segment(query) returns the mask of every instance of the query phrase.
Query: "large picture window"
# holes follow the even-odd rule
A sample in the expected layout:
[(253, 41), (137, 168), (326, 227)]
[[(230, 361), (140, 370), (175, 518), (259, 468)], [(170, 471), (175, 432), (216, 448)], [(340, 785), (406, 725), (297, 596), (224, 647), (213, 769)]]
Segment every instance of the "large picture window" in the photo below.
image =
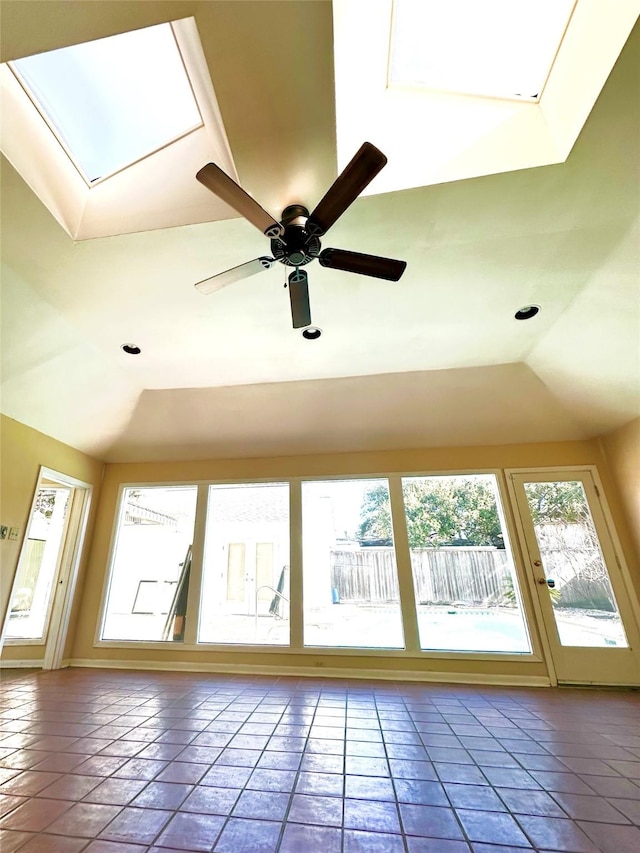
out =
[(197, 486), (125, 488), (122, 496), (115, 549), (102, 634), (102, 640), (175, 641), (183, 640), (197, 494)]
[[(421, 648), (427, 650), (527, 653), (531, 651), (512, 557), (507, 539), (495, 476), (490, 473), (448, 476), (408, 477), (402, 479), (404, 504), (414, 583)], [(370, 507), (370, 525), (386, 524), (386, 510), (383, 505)]]
[(199, 642), (287, 645), (289, 641), (289, 485), (280, 483), (211, 486), (209, 492), (199, 631)]
[[(302, 480), (292, 519), (289, 482), (130, 487), (123, 490), (101, 639), (109, 641), (153, 641), (287, 647), (291, 645), (291, 622), (301, 628), (303, 648), (397, 650), (448, 652), (530, 654), (532, 649), (495, 474), (405, 476), (393, 481), (402, 488), (391, 492), (387, 478)], [(291, 530), (299, 530), (300, 558), (291, 560), (290, 544)], [(411, 558), (400, 566), (404, 573), (399, 580), (395, 536), (402, 536), (401, 552)], [(196, 504), (204, 516), (196, 522)]]
[[(404, 648), (404, 643), (396, 563), (390, 520), (389, 490), (387, 480), (340, 480), (306, 482), (302, 483), (304, 638), (305, 646), (387, 648)], [(366, 524), (369, 508), (374, 503), (379, 506), (381, 522), (374, 530)]]

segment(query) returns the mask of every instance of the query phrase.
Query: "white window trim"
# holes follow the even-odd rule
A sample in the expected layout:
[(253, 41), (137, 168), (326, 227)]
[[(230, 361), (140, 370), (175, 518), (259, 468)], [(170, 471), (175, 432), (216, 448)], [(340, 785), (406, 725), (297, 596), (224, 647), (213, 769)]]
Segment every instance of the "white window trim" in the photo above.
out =
[[(93, 646), (102, 649), (138, 649), (182, 652), (247, 653), (315, 656), (404, 658), (422, 660), (461, 660), (545, 663), (544, 651), (538, 635), (537, 624), (538, 615), (524, 591), (528, 590), (523, 561), (513, 521), (513, 512), (506, 487), (506, 471), (498, 468), (475, 469), (322, 475), (307, 475), (295, 477), (229, 478), (209, 480), (151, 481), (121, 483), (119, 487), (101, 599)], [(508, 540), (521, 596), (522, 612), (532, 651), (519, 653), (510, 652), (450, 651), (420, 649), (414, 589), (404, 515), (401, 481), (403, 477), (441, 477), (471, 475), (491, 474), (495, 476)], [(391, 491), (393, 482), (392, 514), (397, 563), (402, 563), (401, 592), (401, 609), (405, 648), (369, 648), (365, 646), (333, 647), (303, 645), (302, 517), (301, 489), (304, 482), (387, 479)], [(255, 483), (288, 483), (290, 498), (290, 644), (197, 643), (197, 618), (201, 599), (206, 511), (209, 487), (219, 485), (241, 485)], [(188, 593), (186, 642), (158, 641), (118, 641), (101, 639), (106, 613), (125, 489), (182, 487), (198, 487), (192, 558), (192, 578)]]

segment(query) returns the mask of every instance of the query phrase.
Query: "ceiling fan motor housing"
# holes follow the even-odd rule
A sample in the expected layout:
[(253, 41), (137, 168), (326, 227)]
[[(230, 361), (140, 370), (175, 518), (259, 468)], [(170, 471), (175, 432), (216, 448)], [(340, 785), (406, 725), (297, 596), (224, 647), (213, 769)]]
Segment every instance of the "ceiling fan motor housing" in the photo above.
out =
[(309, 211), (303, 205), (296, 204), (288, 206), (283, 212), (281, 221), (284, 228), (284, 235), (279, 239), (271, 239), (271, 249), (274, 259), (286, 265), (296, 267), (303, 266), (315, 259), (320, 253), (321, 245), (319, 237), (311, 235), (305, 229), (306, 222), (309, 216)]

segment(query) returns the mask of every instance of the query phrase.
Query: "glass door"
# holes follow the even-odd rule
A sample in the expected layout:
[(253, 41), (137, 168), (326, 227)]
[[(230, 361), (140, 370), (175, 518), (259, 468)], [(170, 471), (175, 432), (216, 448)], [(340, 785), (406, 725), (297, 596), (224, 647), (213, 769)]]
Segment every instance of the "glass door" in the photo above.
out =
[(558, 682), (606, 684), (640, 684), (640, 646), (637, 623), (629, 601), (633, 592), (626, 589), (601, 506), (597, 488), (589, 471), (510, 473), (515, 493), (526, 559), (530, 570), (530, 580), (539, 600), (541, 614)]
[(67, 528), (73, 488), (44, 480), (37, 491), (13, 588), (5, 630), (5, 640), (20, 643), (45, 644), (51, 611)]

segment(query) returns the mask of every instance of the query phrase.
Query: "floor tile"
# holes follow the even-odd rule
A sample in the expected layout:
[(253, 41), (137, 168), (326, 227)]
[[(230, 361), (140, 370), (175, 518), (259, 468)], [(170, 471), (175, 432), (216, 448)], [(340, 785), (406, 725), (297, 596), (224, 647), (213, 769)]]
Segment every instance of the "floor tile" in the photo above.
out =
[(155, 781), (160, 782), (170, 782), (192, 784), (197, 784), (207, 771), (207, 765), (199, 763), (191, 763), (180, 761), (175, 761), (170, 763), (156, 776)]
[(602, 853), (636, 853), (640, 848), (640, 829), (633, 826), (619, 826), (579, 821), (579, 826), (597, 846)]
[(180, 810), (184, 812), (191, 812), (204, 814), (229, 815), (235, 805), (240, 794), (240, 789), (200, 786), (195, 788), (182, 804)]
[(599, 847), (595, 845), (577, 824), (570, 820), (533, 816), (522, 816), (518, 815), (516, 819), (535, 847), (556, 851), (570, 851), (570, 853), (602, 853)]
[(0, 792), (4, 794), (11, 794), (27, 796), (33, 796), (46, 787), (61, 778), (61, 774), (49, 772), (26, 770), (4, 783), (0, 788)]
[(486, 777), (478, 767), (472, 766), (455, 764), (435, 763), (433, 766), (437, 775), (441, 782), (478, 785), (489, 785)]
[(245, 790), (240, 794), (232, 813), (234, 817), (244, 817), (268, 820), (283, 820), (289, 803), (290, 797), (289, 793), (250, 790)]
[(565, 818), (566, 814), (552, 797), (545, 792), (541, 791), (522, 790), (505, 788), (497, 788), (496, 791), (510, 812), (519, 814), (543, 816)]
[(211, 850), (225, 823), (225, 818), (221, 816), (196, 814), (180, 814), (174, 816), (158, 838), (156, 844), (161, 847), (167, 847), (181, 851), (202, 851), (206, 853)]
[(288, 817), (288, 821), (315, 825), (342, 826), (343, 804), (341, 798), (300, 794), (293, 794)]
[(87, 838), (75, 838), (68, 836), (58, 836), (47, 834), (37, 834), (24, 846), (20, 848), (21, 853), (76, 853), (86, 848), (87, 842)]
[(218, 787), (243, 788), (248, 781), (252, 773), (252, 769), (245, 767), (222, 766), (216, 765), (207, 772), (200, 782), (201, 785), (210, 785)]
[(615, 797), (640, 800), (640, 786), (630, 780), (618, 777), (602, 777), (594, 775), (585, 775), (582, 779), (591, 789), (601, 796), (610, 797)]
[(0, 829), (0, 850), (4, 853), (13, 853), (34, 837), (34, 834), (25, 832)]
[(613, 798), (609, 798), (608, 802), (628, 818), (634, 825), (640, 825), (640, 800), (636, 799), (632, 800), (628, 799)]
[[(306, 826), (294, 823), (286, 823), (278, 853), (295, 853), (319, 851), (323, 853), (342, 853), (342, 835), (340, 830), (335, 828), (322, 826)], [(380, 848), (381, 853), (392, 853), (392, 848)], [(352, 847), (353, 853), (365, 848)], [(344, 853), (348, 853), (349, 848), (345, 846)], [(376, 848), (366, 848), (373, 852)]]
[(303, 757), (302, 754), (296, 753), (265, 752), (257, 763), (257, 768), (273, 769), (296, 770), (299, 768)]
[(407, 834), (447, 839), (463, 839), (463, 835), (454, 811), (448, 808), (406, 804), (400, 804), (399, 808), (404, 830)]
[[(593, 793), (593, 790), (581, 779), (577, 775), (569, 773), (561, 773), (542, 771), (531, 771), (531, 775), (545, 791), (583, 794), (587, 795)], [(507, 785), (503, 786), (498, 783), (498, 787), (510, 787)]]
[(151, 844), (155, 838), (172, 816), (172, 812), (167, 810), (141, 809), (125, 807), (101, 833), (101, 837), (108, 840)]
[[(110, 673), (71, 669), (0, 685), (5, 700), (0, 725), (0, 840), (4, 849), (108, 853), (166, 853), (170, 851), (265, 853), (358, 853), (504, 853), (537, 849), (575, 853), (626, 853), (640, 849), (640, 742), (637, 697), (621, 691), (582, 691), (381, 682), (160, 673)], [(21, 700), (22, 689), (38, 699)], [(33, 718), (20, 719), (28, 707)]]
[(18, 806), (28, 801), (28, 798), (15, 795), (8, 795), (0, 794), (0, 818), (4, 817)]
[(399, 835), (394, 835), (387, 833), (345, 829), (344, 833), (343, 848), (343, 853), (404, 853), (405, 848), (402, 839)]
[(303, 771), (314, 772), (323, 772), (340, 774), (344, 772), (345, 761), (344, 757), (329, 755), (304, 754), (299, 768)]
[(381, 777), (359, 776), (346, 775), (345, 782), (344, 796), (347, 798), (394, 802), (396, 798), (393, 785), (390, 779)]
[(214, 853), (274, 853), (278, 843), (281, 830), (281, 824), (266, 821), (231, 818), (226, 824), (214, 848)]
[(445, 794), (443, 786), (437, 782), (418, 780), (414, 780), (396, 779), (394, 782), (397, 801), (411, 804), (424, 805), (449, 806), (449, 802)]
[(486, 811), (493, 811), (502, 812), (506, 811), (506, 807), (493, 789), (487, 786), (462, 785), (458, 784), (445, 783), (443, 787), (451, 803), (455, 808), (474, 809)]
[(395, 803), (345, 799), (344, 804), (344, 811), (343, 824), (345, 828), (377, 831), (387, 833), (401, 833), (397, 807)]
[(462, 809), (456, 809), (457, 814), (470, 841), (504, 845), (523, 846), (528, 846), (528, 842), (512, 815), (502, 813)]
[(128, 761), (112, 775), (117, 778), (124, 778), (144, 780), (151, 780), (161, 772), (166, 766), (168, 762), (150, 759), (133, 758)]
[(148, 783), (144, 780), (116, 779), (105, 779), (86, 794), (82, 801), (93, 803), (98, 803), (112, 805), (126, 805), (140, 793)]
[(0, 821), (0, 828), (21, 831), (40, 832), (45, 829), (72, 806), (71, 802), (65, 801), (41, 799), (28, 799)]
[(553, 797), (569, 816), (575, 820), (579, 819), (612, 824), (628, 824), (629, 820), (605, 800), (597, 797), (563, 793), (554, 793)]
[(40, 791), (37, 796), (49, 798), (76, 801), (83, 799), (88, 793), (99, 785), (102, 780), (99, 776), (86, 776), (67, 774)]
[[(450, 840), (407, 836), (406, 840), (409, 853), (470, 853), (471, 849), (466, 842), (457, 840)], [(496, 849), (495, 853), (500, 853)]]
[[(342, 797), (344, 793), (344, 787), (345, 777), (339, 774), (301, 771), (297, 776), (296, 787), (295, 789), (297, 794), (313, 794)], [(371, 778), (369, 777), (350, 777), (353, 778)]]
[(131, 802), (131, 806), (145, 808), (170, 809), (177, 809), (193, 789), (193, 785), (165, 782), (150, 782), (146, 786)]
[(54, 834), (87, 837), (92, 838), (96, 836), (118, 815), (121, 810), (119, 806), (87, 803), (77, 803), (47, 827), (47, 833)]

